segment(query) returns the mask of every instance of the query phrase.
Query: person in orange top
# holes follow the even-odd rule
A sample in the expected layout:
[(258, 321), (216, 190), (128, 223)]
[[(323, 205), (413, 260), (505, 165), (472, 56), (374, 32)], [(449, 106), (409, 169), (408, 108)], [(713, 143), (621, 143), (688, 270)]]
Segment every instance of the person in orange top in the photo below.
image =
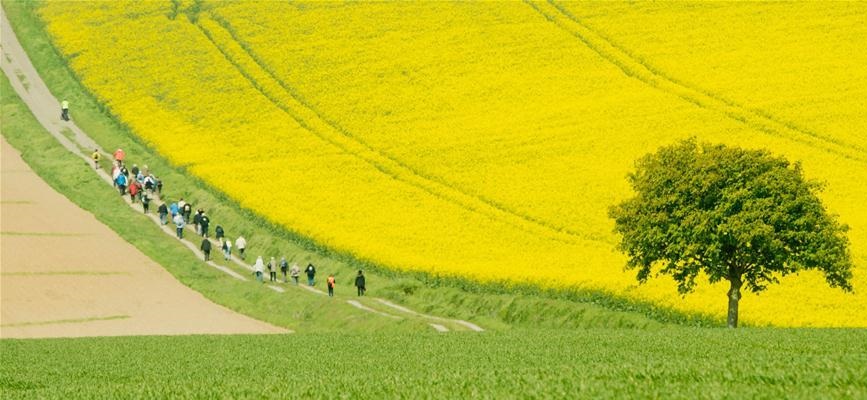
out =
[(125, 157), (125, 153), (122, 149), (118, 148), (114, 153), (114, 157), (119, 167), (120, 166), (121, 166)]
[(330, 274), (327, 279), (327, 281), (328, 293), (329, 297), (333, 297), (334, 292), (335, 280), (334, 275)]

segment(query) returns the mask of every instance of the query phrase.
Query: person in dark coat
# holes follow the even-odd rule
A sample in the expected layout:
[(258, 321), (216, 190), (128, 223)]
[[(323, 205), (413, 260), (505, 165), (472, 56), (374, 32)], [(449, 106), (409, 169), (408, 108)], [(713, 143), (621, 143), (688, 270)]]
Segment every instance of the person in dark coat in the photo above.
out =
[(141, 201), (144, 213), (147, 214), (149, 210), (149, 205), (151, 200), (150, 195), (146, 192), (148, 191), (143, 191), (141, 194)]
[(366, 280), (362, 270), (359, 270), (358, 273), (357, 277), (355, 279), (355, 286), (357, 287), (358, 295), (359, 296), (364, 296), (364, 295), (366, 288)]
[(208, 230), (210, 221), (209, 218), (206, 213), (203, 212), (200, 218), (199, 225), (200, 223), (201, 229), (201, 235), (205, 238), (209, 237), (208, 236)]
[(211, 242), (206, 238), (202, 240), (201, 247), (200, 247), (202, 251), (204, 254), (204, 261), (209, 261), (210, 254), (211, 248)]
[(221, 225), (217, 225), (215, 229), (215, 237), (218, 241), (219, 240), (224, 237), (224, 230), (222, 226)]
[(192, 207), (190, 203), (185, 203), (181, 211), (183, 215), (184, 220), (189, 223), (192, 212)]
[(164, 202), (163, 201), (158, 208), (158, 212), (160, 221), (162, 225), (166, 225), (168, 221), (167, 217), (168, 213), (168, 208)]
[(313, 264), (309, 263), (305, 270), (305, 272), (308, 278), (308, 285), (310, 286), (314, 286), (315, 281), (314, 280), (316, 272), (316, 270)]
[(193, 217), (193, 224), (195, 225), (196, 233), (200, 235), (201, 235), (201, 224), (200, 226), (202, 211), (200, 208)]

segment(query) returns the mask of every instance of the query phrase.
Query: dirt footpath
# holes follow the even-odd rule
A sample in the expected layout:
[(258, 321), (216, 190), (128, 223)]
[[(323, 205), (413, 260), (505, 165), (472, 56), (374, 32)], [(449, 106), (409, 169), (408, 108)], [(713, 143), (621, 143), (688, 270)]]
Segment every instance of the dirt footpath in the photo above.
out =
[(0, 338), (72, 337), (85, 336), (262, 333), (281, 333), (287, 331), (237, 313), (215, 304), (177, 281), (166, 271), (89, 214), (52, 189), (25, 164), (16, 150), (1, 138), (2, 152), (0, 159)]

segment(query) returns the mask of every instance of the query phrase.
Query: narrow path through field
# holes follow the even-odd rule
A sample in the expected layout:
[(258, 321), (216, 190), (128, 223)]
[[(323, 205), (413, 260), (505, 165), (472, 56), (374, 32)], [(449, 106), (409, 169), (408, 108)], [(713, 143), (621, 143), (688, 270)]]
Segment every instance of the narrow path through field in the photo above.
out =
[[(211, 302), (198, 293), (180, 283), (166, 271), (89, 214), (52, 189), (31, 171), (2, 175), (0, 182), (0, 198), (19, 200), (0, 203), (0, 252), (2, 259), (0, 266), (0, 338), (15, 338), (126, 335), (185, 334), (283, 333), (288, 331), (234, 312)], [(0, 171), (30, 171), (19, 154), (1, 137)]]
[[(89, 152), (93, 149), (98, 149), (103, 153), (107, 153), (71, 121), (63, 121), (59, 118), (60, 110), (60, 103), (50, 92), (35, 69), (18, 41), (7, 20), (5, 13), (0, 8), (0, 26), (2, 37), (2, 59), (0, 65), (18, 94), (40, 123), (68, 150), (89, 163)], [(452, 322), (463, 330), (482, 331), (478, 326), (461, 321), (447, 319), (418, 313), (401, 306), (396, 306), (406, 311), (407, 319), (417, 319), (421, 322), (433, 318), (446, 323)], [(404, 318), (377, 310), (367, 305), (362, 304), (360, 300), (347, 300), (348, 304), (363, 311), (395, 319)], [(248, 277), (238, 273), (232, 269), (209, 260), (206, 264), (238, 280), (249, 281)], [(157, 216), (150, 213), (149, 218), (160, 226), (165, 234), (175, 237), (175, 229), (161, 224)], [(187, 248), (198, 256), (203, 257), (198, 245), (186, 239), (181, 241)], [(230, 260), (235, 264), (249, 271), (253, 270), (252, 266), (233, 254)], [(94, 171), (110, 186), (112, 179), (104, 170)], [(32, 200), (15, 197), (3, 202), (4, 206)], [(265, 286), (274, 291), (284, 293), (286, 288), (268, 282)], [(213, 244), (212, 257), (223, 256), (215, 242), (211, 240)], [(440, 332), (448, 331), (443, 325), (425, 323)], [(319, 295), (325, 295), (323, 291), (307, 286), (299, 286)], [(139, 207), (132, 203), (128, 197), (123, 197), (127, 204), (137, 211)], [(371, 298), (370, 301), (379, 301), (383, 304), (394, 304), (382, 299)], [(10, 167), (10, 171), (19, 169)], [(29, 170), (25, 165), (22, 170)]]

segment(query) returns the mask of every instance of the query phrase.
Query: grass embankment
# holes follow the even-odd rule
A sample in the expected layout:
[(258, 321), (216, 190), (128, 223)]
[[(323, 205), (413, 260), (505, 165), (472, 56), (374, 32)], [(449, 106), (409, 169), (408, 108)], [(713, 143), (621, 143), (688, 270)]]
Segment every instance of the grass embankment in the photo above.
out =
[(180, 281), (214, 301), (244, 314), (281, 326), (306, 331), (341, 330), (376, 331), (383, 329), (406, 330), (430, 329), (419, 322), (399, 321), (360, 312), (344, 302), (322, 296), (302, 294), (298, 291), (279, 293), (263, 288), (257, 284), (236, 280), (206, 265), (179, 242), (166, 235), (148, 218), (131, 210), (113, 189), (96, 176), (89, 165), (66, 150), (40, 126), (29, 110), (14, 93), (7, 79), (4, 75), (0, 81), (2, 92), (2, 120), (0, 130), (5, 138), (18, 150), (31, 168), (56, 190), (62, 193), (80, 207), (90, 212), (126, 240), (164, 267)]
[(4, 362), (0, 366), (0, 392), (3, 398), (132, 398), (136, 397), (215, 398), (673, 398), (704, 399), (727, 398), (864, 398), (867, 394), (867, 354), (862, 346), (867, 340), (866, 330), (762, 329), (725, 330), (695, 328), (648, 331), (587, 329), (580, 335), (564, 331), (505, 332), (480, 334), (352, 335), (341, 334), (274, 336), (127, 337), (49, 340), (0, 340)]
[[(105, 149), (124, 148), (131, 163), (146, 164), (165, 182), (165, 199), (175, 201), (181, 197), (208, 211), (213, 225), (222, 225), (230, 238), (243, 233), (250, 244), (249, 251), (254, 255), (281, 256), (317, 265), (321, 276), (334, 272), (343, 292), (349, 291), (356, 270), (362, 268), (367, 271), (370, 294), (391, 299), (420, 311), (458, 318), (471, 319), (489, 328), (502, 329), (515, 326), (552, 327), (642, 327), (655, 326), (662, 322), (709, 325), (719, 322), (706, 317), (686, 314), (613, 297), (594, 291), (543, 291), (532, 286), (520, 287), (495, 284), (481, 284), (456, 278), (443, 278), (420, 273), (400, 273), (358, 260), (347, 254), (339, 254), (273, 224), (239, 206), (236, 202), (186, 173), (183, 166), (173, 166), (142, 142), (120, 122), (82, 86), (52, 45), (35, 13), (38, 2), (4, 2), (3, 7), (30, 58), (52, 92), (70, 101), (75, 122)], [(241, 307), (224, 298), (218, 282), (209, 292), (203, 291), (201, 280), (216, 277), (184, 276), (180, 270), (166, 266), (182, 282), (204, 293), (216, 302), (264, 320), (286, 326), (294, 320), (284, 320), (280, 323), (251, 311), (257, 302), (269, 302), (258, 293), (241, 296), (249, 306)], [(107, 206), (68, 192), (79, 187), (66, 188), (56, 171), (61, 164), (34, 166), (57, 189), (91, 212), (102, 213)], [(167, 239), (154, 237), (149, 255), (163, 265), (175, 259), (161, 255), (158, 244)], [(125, 238), (141, 248), (136, 242), (142, 239), (136, 235)], [(296, 317), (308, 321), (313, 309)], [(82, 172), (78, 179), (88, 180), (89, 176)], [(129, 212), (122, 207), (111, 213)], [(96, 214), (105, 221), (112, 216)], [(127, 226), (117, 221), (109, 226)], [(70, 162), (80, 165), (80, 160), (72, 158)], [(27, 163), (36, 163), (34, 154)], [(302, 329), (296, 323), (292, 329)]]

